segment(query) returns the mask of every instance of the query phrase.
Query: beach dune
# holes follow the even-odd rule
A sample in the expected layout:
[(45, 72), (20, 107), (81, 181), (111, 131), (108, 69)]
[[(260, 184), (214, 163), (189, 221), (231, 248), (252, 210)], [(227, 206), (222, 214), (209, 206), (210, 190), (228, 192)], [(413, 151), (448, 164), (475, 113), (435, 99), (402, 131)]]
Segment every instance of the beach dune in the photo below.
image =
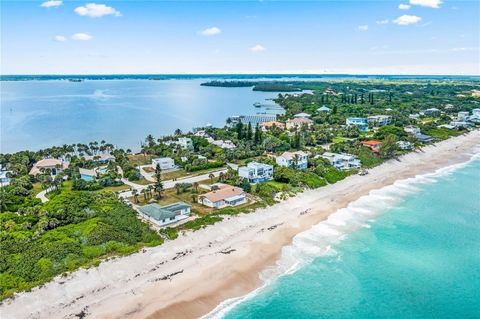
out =
[(337, 183), (305, 192), (278, 204), (249, 214), (232, 217), (199, 231), (186, 233), (175, 240), (130, 256), (108, 260), (96, 268), (79, 270), (65, 277), (59, 277), (47, 284), (32, 291), (19, 294), (13, 299), (4, 301), (0, 308), (1, 318), (198, 318), (208, 313), (224, 300), (244, 295), (262, 284), (258, 274), (263, 270), (274, 265), (281, 253), (282, 248), (290, 243), (295, 235), (326, 219), (332, 213), (373, 190), (392, 184), (397, 180), (435, 171), (440, 168), (468, 160), (480, 145), (480, 131), (473, 131), (468, 134), (447, 140), (387, 162), (373, 169), (365, 176), (355, 175)]

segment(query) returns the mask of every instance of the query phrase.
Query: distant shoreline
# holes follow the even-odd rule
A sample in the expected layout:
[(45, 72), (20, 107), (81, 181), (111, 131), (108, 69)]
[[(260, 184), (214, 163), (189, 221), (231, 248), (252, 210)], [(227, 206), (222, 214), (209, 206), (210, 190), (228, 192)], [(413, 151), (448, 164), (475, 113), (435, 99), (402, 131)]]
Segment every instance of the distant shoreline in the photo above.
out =
[(473, 150), (479, 146), (480, 131), (476, 130), (467, 134), (427, 146), (420, 150), (389, 161), (372, 169), (367, 176), (353, 175), (340, 182), (318, 189), (307, 191), (276, 205), (248, 214), (227, 219), (206, 229), (184, 234), (175, 240), (137, 254), (104, 262), (96, 268), (82, 269), (64, 277), (60, 276), (43, 286), (18, 295), (0, 306), (0, 310), (6, 317), (23, 318), (34, 316), (40, 318), (65, 318), (81, 314), (86, 318), (196, 318), (210, 312), (223, 301), (244, 295), (262, 284), (258, 276), (259, 272), (274, 264), (280, 255), (282, 247), (289, 244), (294, 236), (321, 222), (334, 212), (372, 191), (392, 184), (396, 181), (432, 172), (438, 169), (470, 160)]
[(228, 80), (229, 79), (292, 79), (292, 78), (313, 80), (318, 79), (378, 79), (403, 80), (408, 79), (423, 80), (480, 80), (480, 75), (416, 75), (378, 74), (235, 74), (230, 74), (73, 74), (59, 75), (49, 74), (27, 75), (0, 75), (0, 81), (24, 81), (39, 80), (43, 81), (52, 80), (69, 80), (73, 79), (90, 80), (173, 80), (202, 79), (207, 79), (211, 78)]

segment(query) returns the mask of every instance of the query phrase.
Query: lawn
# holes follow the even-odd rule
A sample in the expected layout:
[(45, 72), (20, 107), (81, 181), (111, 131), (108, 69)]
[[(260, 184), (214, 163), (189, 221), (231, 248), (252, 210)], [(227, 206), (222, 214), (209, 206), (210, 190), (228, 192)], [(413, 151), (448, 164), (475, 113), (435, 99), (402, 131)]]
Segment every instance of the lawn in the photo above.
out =
[(130, 163), (134, 166), (147, 165), (152, 163), (151, 159), (155, 157), (151, 155), (138, 154), (134, 154), (136, 155), (129, 155), (128, 158)]

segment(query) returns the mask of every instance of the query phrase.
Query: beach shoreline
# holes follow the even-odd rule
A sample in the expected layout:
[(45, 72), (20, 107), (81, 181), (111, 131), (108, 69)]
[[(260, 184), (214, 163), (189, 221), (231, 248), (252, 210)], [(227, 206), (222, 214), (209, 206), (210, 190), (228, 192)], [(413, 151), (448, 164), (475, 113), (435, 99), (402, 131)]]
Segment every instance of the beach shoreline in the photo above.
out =
[(12, 300), (6, 300), (0, 307), (0, 314), (7, 318), (198, 318), (208, 313), (224, 300), (242, 296), (263, 285), (258, 273), (276, 263), (283, 247), (291, 243), (293, 237), (319, 223), (338, 210), (372, 191), (392, 184), (396, 181), (432, 172), (443, 167), (467, 161), (472, 155), (473, 148), (480, 146), (480, 132), (479, 130), (425, 147), (419, 151), (407, 154), (396, 160), (391, 160), (370, 170), (367, 176), (351, 176), (342, 181), (314, 190), (309, 190), (278, 204), (248, 214), (227, 218), (223, 221), (196, 232), (189, 232), (175, 240), (133, 255), (106, 261), (96, 268), (82, 269), (64, 277), (57, 277), (53, 281), (31, 291), (19, 294)]

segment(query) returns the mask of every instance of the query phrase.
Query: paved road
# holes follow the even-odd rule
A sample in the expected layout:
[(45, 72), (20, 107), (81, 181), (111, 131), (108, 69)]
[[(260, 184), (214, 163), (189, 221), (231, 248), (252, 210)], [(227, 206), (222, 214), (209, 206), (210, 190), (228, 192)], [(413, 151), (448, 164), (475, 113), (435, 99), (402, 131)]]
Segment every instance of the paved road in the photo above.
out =
[[(191, 183), (203, 181), (209, 179), (209, 175), (212, 174), (216, 177), (218, 177), (220, 173), (224, 173), (227, 172), (227, 168), (215, 171), (206, 173), (201, 175), (189, 177), (179, 178), (176, 181), (172, 180), (163, 181), (164, 189), (174, 188), (175, 184), (180, 183)], [(130, 186), (135, 189), (139, 192), (143, 189), (147, 188), (150, 185), (141, 185), (130, 182), (125, 179), (121, 179), (125, 184)], [(119, 197), (124, 198), (128, 198), (134, 196), (130, 190), (119, 194)]]
[(41, 191), (41, 192), (36, 195), (36, 198), (40, 199), (42, 203), (44, 203), (48, 201), (48, 197), (47, 199), (46, 194), (47, 193), (53, 190), (53, 187), (51, 187), (46, 190)]

